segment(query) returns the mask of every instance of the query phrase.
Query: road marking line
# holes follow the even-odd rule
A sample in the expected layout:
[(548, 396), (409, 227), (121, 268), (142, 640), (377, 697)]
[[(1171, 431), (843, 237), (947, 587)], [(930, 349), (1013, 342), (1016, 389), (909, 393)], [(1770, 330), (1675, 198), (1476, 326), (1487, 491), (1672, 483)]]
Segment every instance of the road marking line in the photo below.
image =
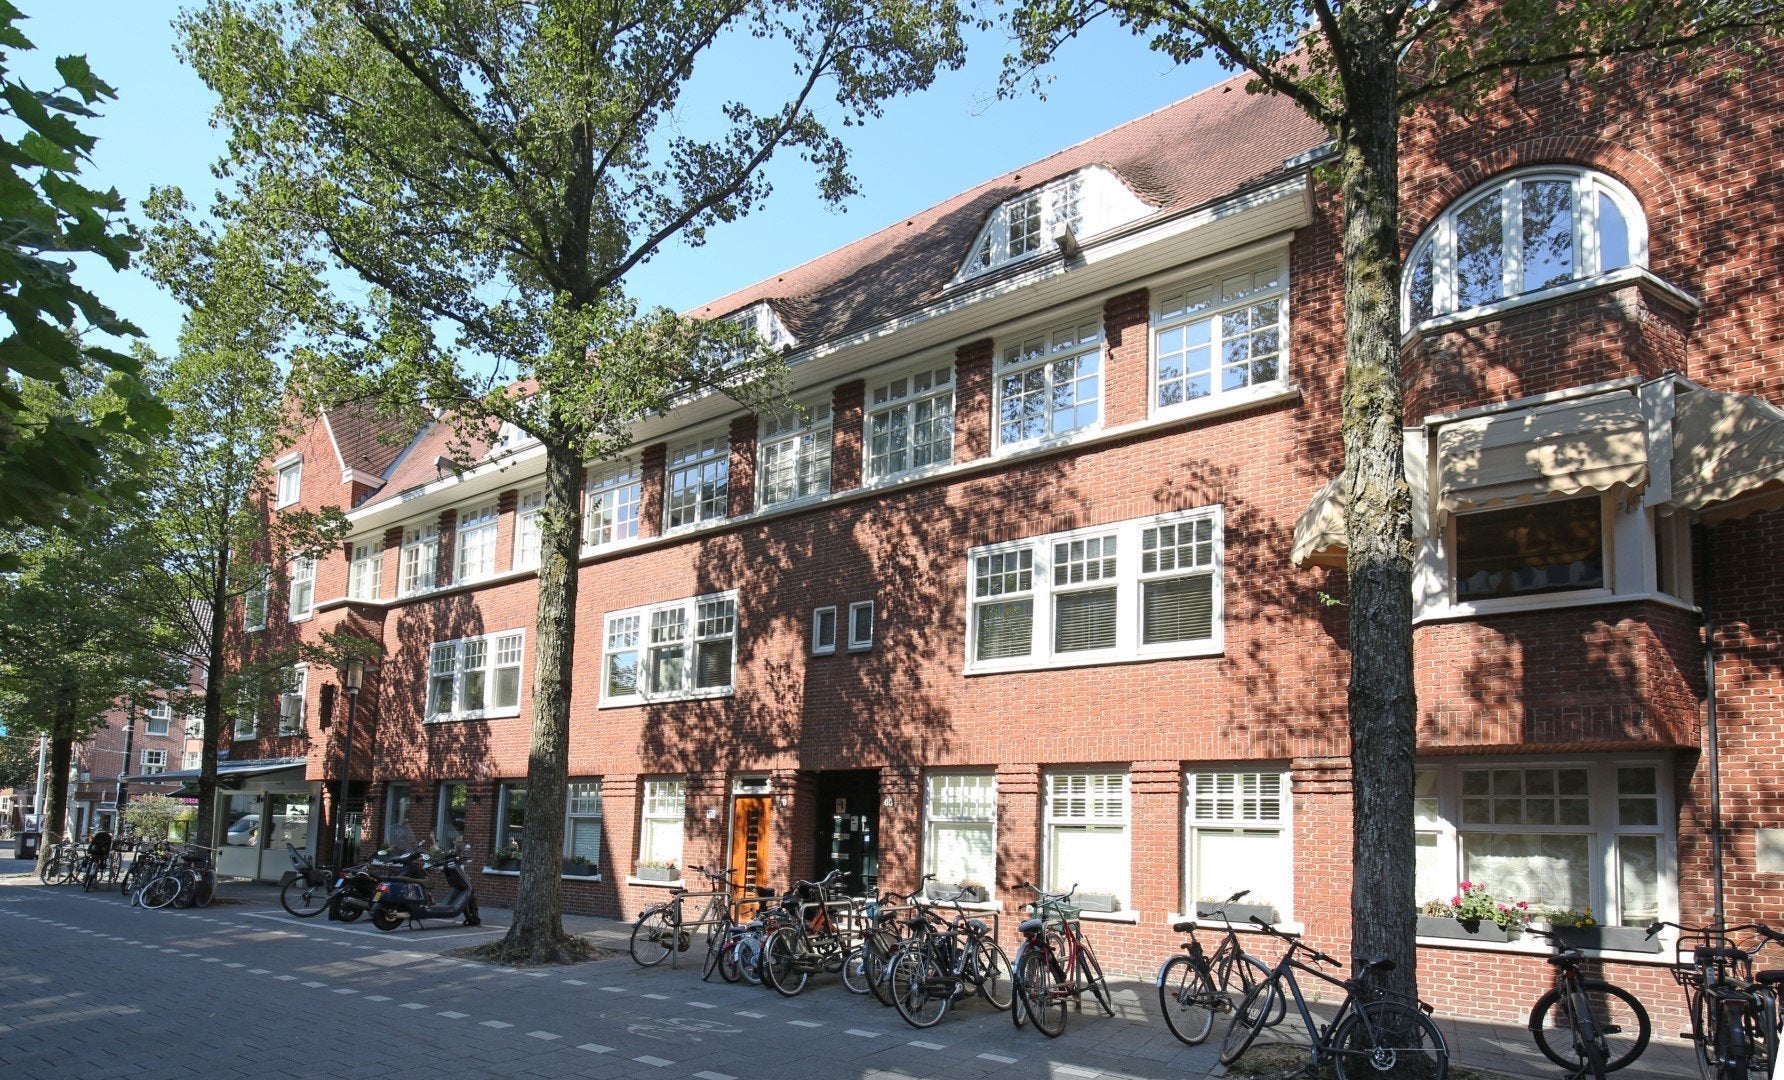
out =
[(736, 1012), (736, 1015), (748, 1018), (757, 1019), (763, 1019), (767, 1015), (759, 1012), (745, 1010)]
[(583, 986), (588, 985), (585, 981), (573, 979), (565, 979), (561, 981), (566, 985)]
[(443, 1011), (436, 1014), (442, 1017), (453, 1019), (465, 1018), (468, 1014), (462, 1012), (452, 1011)]
[(245, 967), (244, 964), (237, 962), (232, 962), (225, 965), (226, 968), (233, 969), (241, 969)]
[(372, 1002), (382, 1002), (391, 1001), (390, 997), (382, 995), (369, 995), (365, 1000)]
[(552, 1041), (562, 1038), (557, 1034), (541, 1030), (527, 1033), (529, 1036), (544, 1041)]
[(987, 1052), (977, 1055), (978, 1058), (1004, 1064), (1013, 1064), (1017, 1062), (1017, 1058), (994, 1054)]
[(326, 988), (328, 984), (318, 981), (306, 981), (301, 985), (311, 988)]
[(648, 999), (666, 1001), (671, 999), (669, 995), (653, 993), (647, 993), (642, 995), (644, 997)]
[(641, 1055), (631, 1059), (637, 1062), (658, 1067), (668, 1066), (675, 1063), (669, 1060), (650, 1055)]
[(917, 1041), (910, 1041), (907, 1045), (929, 1050), (941, 1050), (946, 1049), (946, 1045), (927, 1041), (915, 1040)]
[(691, 1007), (706, 1009), (713, 1009), (718, 1007), (709, 1003), (693, 1001), (686, 1002)]
[(859, 1037), (870, 1038), (880, 1037), (882, 1033), (861, 1029), (850, 1028), (845, 1030), (845, 1034)]
[(822, 1022), (802, 1020), (787, 1021), (792, 1026), (800, 1026), (806, 1028), (815, 1028), (823, 1026)]
[(1055, 1064), (1052, 1069), (1056, 1073), (1072, 1076), (1093, 1078), (1099, 1075), (1096, 1071), (1071, 1066)]
[(355, 995), (359, 993), (358, 990), (351, 988), (337, 988), (332, 991), (337, 994), (346, 995)]
[(414, 1002), (404, 1003), (399, 1007), (414, 1010), (425, 1009), (430, 1007), (424, 1003)]
[(480, 1025), (496, 1029), (503, 1029), (513, 1027), (513, 1024), (497, 1020), (482, 1021)]
[(254, 968), (252, 969), (248, 969), (248, 973), (257, 975), (270, 974), (269, 969)]
[(222, 962), (221, 957), (205, 957), (201, 962), (208, 963), (218, 963)]
[(613, 1052), (614, 1048), (600, 1044), (591, 1042), (591, 1043), (580, 1044), (577, 1048), (593, 1053), (604, 1054)]
[(275, 977), (277, 981), (297, 981), (297, 977), (289, 975), (280, 975)]
[(599, 988), (601, 991), (616, 993), (625, 993), (626, 991), (623, 987), (613, 986), (604, 986)]
[(699, 1080), (736, 1080), (736, 1078), (729, 1075), (713, 1071), (704, 1071), (693, 1074)]

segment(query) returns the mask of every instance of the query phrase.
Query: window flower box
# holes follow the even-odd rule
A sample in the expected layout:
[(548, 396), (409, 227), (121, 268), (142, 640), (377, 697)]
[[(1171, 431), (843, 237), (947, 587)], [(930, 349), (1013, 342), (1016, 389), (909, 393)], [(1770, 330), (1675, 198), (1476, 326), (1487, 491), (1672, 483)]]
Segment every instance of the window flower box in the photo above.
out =
[(1436, 937), (1487, 942), (1506, 942), (1519, 939), (1522, 932), (1520, 927), (1502, 928), (1488, 920), (1469, 920), (1465, 922), (1451, 917), (1419, 915), (1417, 923), (1417, 935), (1425, 937)]
[(1114, 912), (1120, 909), (1119, 899), (1113, 894), (1109, 893), (1079, 891), (1067, 902), (1086, 911), (1103, 912)]
[(635, 877), (641, 880), (658, 881), (672, 881), (679, 880), (681, 875), (679, 869), (672, 865), (667, 866), (659, 865), (639, 864), (635, 869)]
[[(1279, 912), (1273, 905), (1234, 903), (1223, 906), (1226, 919), (1236, 927), (1255, 926), (1251, 921), (1254, 916), (1267, 923), (1274, 924), (1279, 921)], [(1218, 916), (1213, 914), (1222, 907), (1217, 899), (1197, 902), (1195, 914), (1196, 919), (1219, 922)]]
[(1587, 927), (1562, 926), (1553, 928), (1566, 943), (1576, 948), (1585, 949), (1646, 953), (1658, 953), (1662, 951), (1662, 942), (1657, 938), (1649, 938), (1644, 927), (1636, 927), (1594, 925)]
[(584, 858), (564, 858), (561, 863), (561, 875), (575, 877), (588, 877), (595, 876), (598, 872), (596, 865)]
[(979, 885), (950, 882), (930, 881), (925, 884), (925, 896), (930, 899), (945, 901), (959, 900), (964, 903), (983, 903), (989, 901), (989, 893), (986, 887)]
[(521, 860), (516, 856), (505, 856), (499, 855), (492, 858), (488, 868), (498, 870), (518, 870)]

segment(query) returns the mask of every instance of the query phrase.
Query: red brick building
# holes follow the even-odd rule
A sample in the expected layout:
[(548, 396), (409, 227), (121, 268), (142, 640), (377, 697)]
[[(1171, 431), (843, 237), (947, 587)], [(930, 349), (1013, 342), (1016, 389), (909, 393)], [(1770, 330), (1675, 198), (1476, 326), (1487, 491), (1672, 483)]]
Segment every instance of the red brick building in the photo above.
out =
[[(1023, 881), (1081, 888), (1108, 967), (1146, 973), (1172, 946), (1176, 914), (1239, 888), (1330, 950), (1347, 938), (1350, 835), (1346, 633), (1339, 473), (1342, 314), (1336, 193), (1315, 173), (1327, 136), (1280, 98), (1245, 94), (1236, 79), (1048, 157), (694, 313), (747, 319), (787, 352), (799, 414), (754, 417), (713, 396), (638, 426), (633, 453), (589, 466), (565, 851), (570, 909), (622, 917), (664, 894), (654, 864), (729, 864), (771, 884), (847, 866), (862, 886), (909, 888), (925, 873), (985, 885), (992, 905), (1013, 910)], [(1599, 91), (1559, 78), (1510, 90), (1475, 116), (1414, 116), (1403, 145), (1408, 477), (1415, 499), (1421, 899), (1447, 898), (1464, 878), (1535, 906), (1590, 912), (1608, 928), (1711, 916), (1709, 723), (1719, 731), (1728, 915), (1776, 919), (1784, 818), (1777, 768), (1784, 541), (1784, 312), (1768, 279), (1779, 262), (1784, 75), (1759, 71), (1736, 83), (1640, 63)], [(417, 831), (469, 841), (497, 898), (517, 884), (493, 859), (524, 830), (541, 454), (525, 442), (496, 438), (476, 469), (448, 468), (444, 425), (389, 448), (362, 417), (332, 416), (276, 463), (281, 504), (347, 508), (355, 531), (338, 556), (303, 567), (248, 616), (248, 651), (350, 625), (388, 650), (357, 707), (354, 789), (374, 831), (406, 813)], [(1450, 1011), (1520, 1016), (1547, 975), (1537, 943), (1421, 938), (1426, 992)], [(232, 762), (307, 760), (305, 782), (337, 779), (343, 728), (333, 671), (294, 669), (279, 707), (241, 720)], [(1640, 932), (1607, 933), (1606, 970), (1659, 1007), (1675, 994)], [(1485, 975), (1503, 991), (1486, 997), (1460, 987)]]

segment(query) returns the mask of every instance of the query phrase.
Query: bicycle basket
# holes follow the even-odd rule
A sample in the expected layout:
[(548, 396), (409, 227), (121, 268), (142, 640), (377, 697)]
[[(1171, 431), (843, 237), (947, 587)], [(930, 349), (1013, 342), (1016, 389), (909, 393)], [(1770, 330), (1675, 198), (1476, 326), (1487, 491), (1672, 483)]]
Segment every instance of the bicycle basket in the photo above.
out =
[(1081, 907), (1060, 902), (1046, 904), (1041, 914), (1045, 921), (1050, 924), (1076, 924), (1080, 922)]

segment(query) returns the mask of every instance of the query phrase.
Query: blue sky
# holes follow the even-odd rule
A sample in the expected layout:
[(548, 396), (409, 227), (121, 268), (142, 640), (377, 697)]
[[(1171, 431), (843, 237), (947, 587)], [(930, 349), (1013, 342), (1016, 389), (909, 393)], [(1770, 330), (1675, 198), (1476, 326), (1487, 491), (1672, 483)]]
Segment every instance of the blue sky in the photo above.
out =
[[(808, 167), (790, 158), (773, 165), (774, 193), (764, 210), (714, 231), (700, 249), (673, 242), (627, 282), (640, 301), (684, 310), (800, 264), (981, 182), (1202, 89), (1225, 76), (1211, 61), (1179, 67), (1117, 28), (1108, 25), (1062, 51), (1045, 102), (1031, 94), (1003, 102), (994, 97), (1006, 43), (1000, 32), (973, 35), (966, 68), (943, 75), (929, 91), (889, 103), (883, 117), (846, 132), (861, 193), (838, 212), (818, 200)], [(35, 87), (47, 86), (53, 56), (81, 52), (120, 95), (87, 130), (101, 139), (85, 177), (94, 186), (115, 186), (135, 208), (153, 185), (179, 185), (194, 204), (204, 206), (216, 185), (209, 167), (221, 155), (224, 139), (208, 123), (214, 100), (196, 76), (176, 59), (170, 20), (180, 5), (164, 0), (26, 0), (24, 31), (38, 47), (36, 54), (14, 58), (15, 71)], [(144, 330), (157, 350), (170, 353), (177, 345), (180, 309), (141, 276), (96, 266), (83, 271), (85, 284)], [(745, 83), (751, 73), (734, 55), (706, 75), (721, 85)]]

